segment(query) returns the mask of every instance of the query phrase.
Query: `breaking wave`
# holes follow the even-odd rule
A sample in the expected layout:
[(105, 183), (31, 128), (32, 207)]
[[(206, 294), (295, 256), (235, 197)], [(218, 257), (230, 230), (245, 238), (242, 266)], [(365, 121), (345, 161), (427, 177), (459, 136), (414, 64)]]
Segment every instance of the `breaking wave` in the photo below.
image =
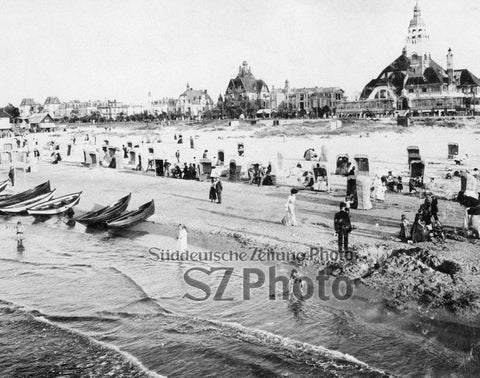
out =
[[(80, 344), (92, 345), (104, 351), (101, 355), (105, 362), (116, 366), (116, 370), (120, 376), (129, 376), (132, 372), (132, 368), (122, 372), (124, 363), (116, 361), (119, 359), (127, 363), (127, 365), (133, 365), (138, 377), (140, 372), (142, 376), (156, 378), (161, 378), (162, 376), (148, 369), (134, 356), (124, 351), (113, 345), (95, 339), (81, 332), (67, 328), (53, 322), (56, 320), (63, 320), (68, 317), (46, 316), (36, 311), (29, 311), (13, 303), (5, 301), (0, 299), (0, 313), (4, 315), (3, 318), (10, 316), (10, 318), (6, 319), (9, 325), (13, 324), (15, 318), (20, 318), (21, 327), (24, 332), (35, 332), (39, 324), (47, 324), (49, 327), (42, 327), (42, 334), (48, 339), (50, 333), (63, 334), (62, 340), (74, 340), (75, 348), (78, 348)], [(69, 317), (76, 320), (94, 320), (114, 321), (114, 319), (109, 319), (94, 317)], [(84, 352), (81, 350), (76, 351), (78, 360), (88, 359), (92, 351)], [(62, 345), (56, 345), (54, 346), (58, 352), (58, 359), (62, 358)], [(9, 367), (7, 364), (2, 364), (2, 369), (7, 370), (12, 369), (13, 364)], [(107, 354), (111, 356), (112, 351), (116, 357), (105, 358)], [(23, 347), (19, 354), (25, 353)], [(56, 361), (57, 366), (61, 364), (61, 362)], [(9, 353), (13, 353), (10, 347)], [(18, 366), (13, 367), (18, 369)]]

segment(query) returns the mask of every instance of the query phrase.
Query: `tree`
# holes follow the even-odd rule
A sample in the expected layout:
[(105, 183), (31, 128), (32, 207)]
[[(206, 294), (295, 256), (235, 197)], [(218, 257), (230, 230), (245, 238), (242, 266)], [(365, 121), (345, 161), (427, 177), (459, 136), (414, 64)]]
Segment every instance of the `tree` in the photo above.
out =
[(14, 106), (10, 103), (4, 108), (4, 111), (8, 114), (13, 118), (16, 118), (20, 116), (20, 113), (19, 108), (18, 108)]

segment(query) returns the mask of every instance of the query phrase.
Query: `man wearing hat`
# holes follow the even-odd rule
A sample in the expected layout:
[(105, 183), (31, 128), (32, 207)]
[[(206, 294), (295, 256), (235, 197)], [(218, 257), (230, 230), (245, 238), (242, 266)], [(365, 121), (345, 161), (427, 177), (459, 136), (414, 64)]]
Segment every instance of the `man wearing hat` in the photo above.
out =
[(334, 219), (334, 225), (335, 231), (338, 237), (338, 252), (340, 253), (348, 251), (348, 235), (352, 228), (350, 220), (349, 214), (346, 210), (346, 206), (345, 202), (340, 202), (340, 211), (335, 214)]

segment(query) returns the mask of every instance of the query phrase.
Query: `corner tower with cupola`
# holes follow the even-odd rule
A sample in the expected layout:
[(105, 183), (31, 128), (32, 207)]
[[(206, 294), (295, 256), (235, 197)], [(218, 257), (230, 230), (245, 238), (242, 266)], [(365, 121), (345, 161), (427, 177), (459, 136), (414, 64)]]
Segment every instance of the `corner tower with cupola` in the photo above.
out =
[(413, 17), (410, 21), (405, 47), (406, 56), (411, 60), (411, 73), (420, 75), (423, 74), (424, 69), (428, 67), (430, 62), (430, 41), (426, 25), (421, 15), (421, 11), (417, 0), (417, 2), (414, 8)]

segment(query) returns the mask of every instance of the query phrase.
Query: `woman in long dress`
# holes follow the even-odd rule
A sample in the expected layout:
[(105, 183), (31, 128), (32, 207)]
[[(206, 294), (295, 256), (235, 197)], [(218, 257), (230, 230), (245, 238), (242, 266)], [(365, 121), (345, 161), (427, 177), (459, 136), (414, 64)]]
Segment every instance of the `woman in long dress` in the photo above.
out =
[(178, 230), (177, 245), (176, 250), (181, 253), (187, 251), (187, 231), (185, 225), (181, 224), (178, 225)]
[(210, 188), (209, 197), (210, 201), (212, 202), (216, 201), (217, 197), (217, 192), (215, 179), (213, 178), (211, 178), (211, 184)]
[(387, 189), (385, 185), (385, 183), (381, 182), (380, 186), (377, 188), (376, 193), (376, 200), (380, 202), (384, 202), (385, 200), (385, 193)]
[(296, 196), (295, 196), (298, 191), (297, 189), (291, 189), (291, 193), (289, 196), (287, 200), (286, 207), (286, 214), (283, 218), (281, 222), (283, 225), (290, 226), (297, 226), (297, 225), (296, 217), (294, 211), (295, 206)]
[(427, 241), (428, 234), (426, 226), (422, 219), (423, 210), (423, 205), (421, 205), (416, 215), (415, 214), (415, 218), (411, 231), (411, 239), (413, 243)]

